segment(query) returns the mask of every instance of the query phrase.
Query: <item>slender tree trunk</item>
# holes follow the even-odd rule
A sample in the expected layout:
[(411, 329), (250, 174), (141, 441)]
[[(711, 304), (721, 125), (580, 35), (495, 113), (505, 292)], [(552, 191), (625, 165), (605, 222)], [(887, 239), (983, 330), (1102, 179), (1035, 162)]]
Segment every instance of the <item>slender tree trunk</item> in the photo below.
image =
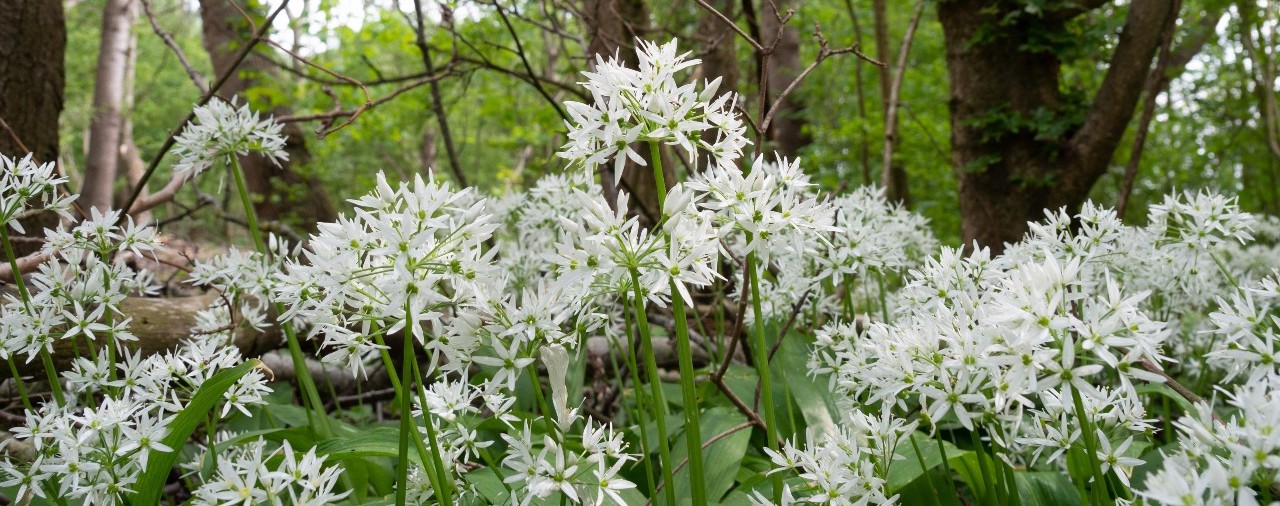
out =
[[(995, 4), (981, 0), (956, 0), (937, 3), (938, 17), (944, 29), (949, 75), (953, 166), (958, 182), (964, 244), (976, 243), (1002, 252), (1004, 243), (1018, 241), (1027, 231), (1027, 222), (1043, 219), (1044, 210), (1066, 207), (1074, 211), (1083, 203), (1094, 183), (1105, 173), (1132, 117), (1168, 16), (1176, 14), (1168, 1), (1131, 2), (1127, 8), (1126, 20), (1102, 82), (1077, 125), (1051, 136), (1051, 128), (1035, 128), (1045, 112), (1055, 115), (1058, 122), (1081, 115), (1065, 101), (1059, 81), (1061, 64), (1056, 54), (1023, 49), (1034, 36), (1039, 41), (1048, 34), (1066, 34), (1066, 13), (1047, 13), (1043, 16), (1010, 15), (1020, 5), (1015, 2)], [(1016, 128), (999, 119), (1017, 118)], [(995, 34), (994, 38), (977, 39), (981, 33)]]
[[(898, 160), (894, 159), (892, 151), (898, 137), (898, 121), (890, 121), (892, 110), (897, 110), (893, 90), (893, 76), (898, 70), (891, 47), (886, 0), (874, 0), (872, 4), (876, 58), (887, 65), (880, 68), (878, 73), (881, 97), (882, 114), (885, 119), (885, 152), (881, 157), (889, 163), (882, 163), (882, 173), (881, 184), (888, 200), (909, 205), (910, 197), (906, 170)], [(907, 48), (908, 42), (904, 42), (903, 48)], [(913, 18), (913, 24), (918, 20)]]
[[(134, 94), (136, 79), (137, 48), (138, 36), (136, 30), (130, 32), (128, 57), (124, 74), (124, 83), (122, 96), (120, 145), (118, 167), (126, 181), (127, 191), (121, 195), (116, 207), (121, 206), (141, 180), (147, 166), (142, 159), (134, 138), (132, 117), (135, 103)], [(145, 224), (151, 221), (151, 211), (143, 211), (132, 216), (136, 223)], [(133, 2), (131, 7), (135, 10), (131, 17), (136, 19), (137, 11), (140, 7), (140, 2)], [(147, 192), (144, 190), (141, 196), (146, 196)]]
[[(248, 188), (255, 196), (254, 208), (260, 220), (269, 221), (296, 219), (305, 229), (314, 230), (315, 223), (336, 220), (337, 210), (318, 180), (298, 170), (309, 163), (310, 157), (303, 131), (295, 122), (284, 125), (283, 132), (287, 139), (286, 149), (290, 159), (277, 166), (263, 157), (255, 155), (240, 157)], [(250, 26), (233, 4), (225, 0), (200, 0), (205, 49), (209, 52), (216, 75), (223, 74), (231, 66), (238, 49), (253, 35)], [(221, 94), (225, 96), (239, 95), (243, 104), (245, 92), (254, 86), (269, 85), (280, 77), (274, 65), (260, 54), (250, 54), (222, 87)], [(255, 108), (261, 112), (279, 117), (291, 114), (291, 110), (285, 105), (270, 104), (264, 109), (263, 105), (255, 104)], [(258, 1), (250, 1), (247, 10), (261, 22)]]
[[(66, 31), (62, 0), (6, 0), (0, 10), (0, 118), (8, 128), (0, 128), (0, 154), (20, 158), (31, 152), (37, 162), (57, 162), (59, 154), (59, 116), (63, 106), (65, 77), (64, 54), (66, 43)], [(27, 231), (37, 233), (44, 228), (57, 226), (56, 214), (46, 213), (23, 221)], [(14, 246), (18, 255), (24, 255), (38, 248), (36, 243), (21, 243)]]
[[(799, 3), (791, 0), (775, 2), (778, 12), (774, 11), (770, 1), (766, 0), (758, 12), (761, 20), (762, 44), (769, 45), (776, 34), (779, 38), (775, 49), (768, 57), (767, 89), (765, 107), (773, 103), (778, 95), (795, 79), (802, 70), (799, 53), (800, 39), (799, 32), (794, 23), (786, 25), (778, 35), (779, 15), (785, 16), (788, 9), (794, 9)], [(805, 122), (803, 115), (805, 104), (794, 92), (784, 98), (777, 113), (770, 124), (768, 135), (779, 155), (791, 158), (797, 157), (800, 149), (812, 142), (811, 135), (805, 131)]]
[(86, 211), (94, 207), (102, 211), (110, 210), (120, 154), (122, 125), (121, 108), (129, 59), (131, 29), (134, 16), (133, 0), (107, 0), (103, 11), (100, 47), (94, 85), (93, 112), (89, 132), (89, 145), (81, 192), (80, 203)]

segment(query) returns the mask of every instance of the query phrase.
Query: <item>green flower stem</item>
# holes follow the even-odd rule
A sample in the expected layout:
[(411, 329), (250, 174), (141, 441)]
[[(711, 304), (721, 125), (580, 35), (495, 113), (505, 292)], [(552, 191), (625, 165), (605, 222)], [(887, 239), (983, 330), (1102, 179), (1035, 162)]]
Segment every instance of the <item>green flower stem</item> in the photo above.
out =
[(672, 307), (676, 331), (678, 356), (686, 425), (685, 429), (693, 506), (704, 506), (708, 503), (705, 488), (705, 475), (703, 466), (702, 443), (699, 421), (699, 410), (692, 357), (691, 345), (687, 327), (687, 317), (682, 297), (675, 286), (676, 281), (672, 279), (670, 289), (672, 293)]
[(633, 301), (637, 322), (641, 337), (642, 352), (649, 381), (651, 398), (658, 431), (658, 442), (664, 481), (667, 485), (663, 488), (669, 505), (675, 505), (673, 470), (674, 463), (671, 459), (666, 421), (669, 412), (662, 388), (654, 354), (651, 334), (644, 305), (644, 297), (638, 272), (632, 268), (631, 275), (634, 296)]
[[(396, 506), (406, 506), (407, 500), (409, 462), (408, 457), (408, 448), (410, 439), (419, 439), (413, 419), (412, 410), (412, 399), (410, 393), (400, 390), (400, 418), (397, 475)], [(412, 348), (411, 333), (406, 330), (405, 335), (405, 348), (402, 365), (402, 377), (400, 381), (401, 387), (409, 385), (412, 380), (410, 362), (410, 352)], [(432, 479), (433, 488), (437, 483)]]
[[(702, 444), (699, 420), (699, 410), (687, 317), (683, 299), (677, 285), (678, 281), (672, 278), (669, 282), (677, 341), (677, 350), (684, 407), (686, 443), (689, 464), (692, 501), (694, 506), (705, 506), (707, 502), (705, 487), (705, 475), (703, 467)], [(665, 209), (665, 200), (667, 192), (660, 147), (656, 141), (649, 141), (651, 158), (658, 198), (659, 210)], [(664, 460), (664, 465), (670, 463)]]
[[(746, 264), (750, 285), (754, 322), (752, 358), (755, 363), (761, 386), (761, 399), (765, 414), (765, 429), (768, 446), (774, 452), (779, 452), (779, 443), (777, 431), (777, 420), (773, 398), (773, 392), (768, 359), (768, 347), (765, 339), (764, 318), (762, 308), (756, 255), (754, 251), (747, 255)], [(773, 488), (773, 499), (775, 503), (781, 503), (783, 488), (782, 473), (774, 473), (771, 477)]]
[[(311, 410), (322, 410), (324, 405), (320, 398), (315, 382), (307, 366), (295, 332), (290, 322), (279, 322), (286, 337), (287, 345), (295, 370), (296, 378), (303, 394), (302, 398), (310, 427), (317, 427), (316, 419)], [(242, 169), (237, 157), (231, 156), (230, 167), (245, 214), (249, 230), (257, 252), (263, 255), (270, 255), (262, 236)], [(320, 433), (327, 436), (332, 434), (327, 417), (319, 416)], [(274, 304), (278, 314), (284, 314), (284, 308), (279, 304)]]
[(1093, 485), (1091, 491), (1095, 497), (1094, 504), (1103, 504), (1107, 502), (1106, 482), (1101, 470), (1097, 455), (1097, 442), (1095, 441), (1096, 433), (1093, 425), (1088, 417), (1078, 388), (1071, 387), (1072, 396), (1077, 418), (1080, 422), (1082, 427), (1082, 438), (1084, 442), (1088, 462), (1093, 479)]
[[(380, 331), (372, 334), (376, 342), (381, 347), (380, 354), (392, 385), (398, 396), (402, 397), (413, 395), (412, 391), (406, 391), (404, 386), (401, 382), (400, 377), (388, 352)], [(408, 440), (413, 440), (420, 460), (427, 469), (427, 477), (434, 490), (438, 490), (440, 486), (437, 482), (437, 476), (432, 468), (430, 453), (426, 448), (420, 437), (404, 438)], [(408, 467), (407, 453), (399, 456), (401, 464), (407, 472)]]
[[(30, 295), (25, 285), (8, 232), (8, 224), (0, 223), (0, 241), (3, 245), (5, 255), (9, 263), (13, 277), (21, 298), (28, 312), (32, 310), (30, 303)], [(52, 365), (52, 361), (47, 350), (42, 348), (40, 353), (55, 399), (60, 406), (65, 405), (60, 383), (57, 378), (56, 372)], [(20, 395), (26, 408), (31, 410), (31, 404), (25, 390), (23, 382), (10, 355), (7, 360)]]
[[(454, 502), (453, 497), (454, 487), (450, 472), (446, 470), (445, 465), (441, 458), (440, 446), (437, 433), (431, 419), (431, 414), (426, 404), (427, 394), (425, 385), (419, 380), (417, 389), (422, 404), (425, 427), (430, 445), (432, 461), (437, 480), (440, 485), (436, 490), (438, 499), (446, 506), (452, 506)], [(406, 333), (406, 351), (407, 369), (412, 368), (414, 374), (418, 379), (422, 378), (412, 341), (411, 333)], [(420, 442), (421, 437), (413, 438)]]
[(637, 401), (637, 407), (634, 411), (640, 432), (640, 443), (643, 453), (642, 460), (650, 499), (656, 496), (656, 481), (651, 457), (652, 451), (649, 446), (646, 411), (644, 407), (647, 401), (639, 374), (639, 369), (636, 358), (635, 347), (632, 336), (633, 324), (631, 317), (631, 311), (624, 310), (624, 314), (627, 344), (627, 351), (624, 355), (626, 359)]

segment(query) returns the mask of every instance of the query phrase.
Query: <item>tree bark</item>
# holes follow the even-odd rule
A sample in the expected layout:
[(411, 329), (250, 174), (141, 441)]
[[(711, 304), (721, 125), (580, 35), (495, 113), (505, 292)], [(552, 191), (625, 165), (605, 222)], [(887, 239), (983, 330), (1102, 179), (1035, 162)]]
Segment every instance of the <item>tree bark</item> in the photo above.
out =
[[(636, 66), (638, 61), (634, 51), (636, 38), (641, 36), (649, 18), (649, 13), (643, 0), (583, 0), (583, 22), (588, 35), (587, 55), (589, 68), (594, 69), (597, 55), (606, 59), (617, 54), (619, 60), (632, 67)], [(644, 167), (628, 162), (625, 166), (620, 185), (630, 194), (631, 213), (639, 216), (647, 221), (656, 219), (661, 210), (659, 209), (655, 179), (652, 172), (652, 163)], [(607, 195), (616, 195), (614, 176), (606, 163), (599, 177)], [(649, 149), (640, 147), (639, 151), (647, 161)], [(674, 177), (665, 177), (667, 183), (674, 183)], [(670, 164), (664, 164), (664, 169), (671, 170)]]
[[(737, 34), (710, 10), (702, 9), (699, 16), (697, 28), (699, 36), (702, 40), (701, 67), (700, 71), (704, 79), (711, 80), (722, 78), (718, 93), (738, 92), (739, 71), (736, 48)], [(735, 0), (718, 0), (710, 3), (721, 13), (730, 19), (735, 19)], [(707, 132), (702, 136), (706, 142), (713, 142), (715, 135), (711, 132)], [(708, 168), (705, 164), (696, 166), (700, 171)]]
[[(66, 29), (62, 0), (8, 0), (0, 10), (0, 117), (9, 130), (0, 129), (0, 154), (20, 158), (31, 152), (37, 162), (57, 162), (59, 155), (59, 118), (64, 102)], [(46, 213), (23, 221), (27, 231), (37, 233), (46, 227), (55, 227), (58, 221), (56, 214)], [(16, 254), (22, 256), (38, 249), (40, 245), (33, 243), (15, 244)]]
[[(759, 11), (761, 18), (762, 45), (768, 46), (776, 35), (778, 39), (773, 52), (767, 56), (767, 94), (763, 107), (773, 103), (778, 95), (794, 80), (803, 69), (799, 54), (800, 38), (798, 29), (793, 23), (783, 27), (779, 35), (779, 15), (785, 16), (788, 10), (795, 7), (795, 3), (789, 0), (776, 2), (777, 13), (767, 0)], [(800, 149), (812, 142), (811, 135), (806, 132), (803, 115), (805, 104), (795, 93), (791, 93), (782, 99), (779, 110), (769, 125), (768, 134), (778, 154), (791, 158), (797, 157)]]
[[(297, 169), (308, 164), (310, 157), (303, 131), (298, 123), (285, 123), (283, 133), (287, 138), (286, 149), (289, 159), (278, 166), (261, 156), (251, 155), (240, 158), (249, 191), (255, 195), (254, 208), (260, 220), (267, 221), (294, 219), (307, 230), (313, 231), (317, 222), (335, 221), (338, 213), (320, 182), (308, 175), (299, 173)], [(237, 51), (252, 35), (252, 27), (232, 3), (225, 0), (200, 0), (204, 45), (210, 56), (216, 74), (223, 74), (233, 64)], [(268, 59), (256, 52), (249, 55), (221, 88), (223, 96), (239, 95), (242, 100), (246, 100), (245, 94), (251, 88), (278, 80), (278, 71)], [(273, 105), (270, 109), (259, 111), (276, 117), (289, 115), (293, 112), (286, 105)], [(263, 22), (258, 13), (259, 2), (253, 0), (246, 9), (259, 22)], [(304, 191), (286, 191), (291, 188), (300, 188)]]
[(1168, 16), (1176, 15), (1168, 1), (1141, 1), (1128, 4), (1125, 24), (1100, 87), (1086, 106), (1074, 110), (1060, 87), (1061, 60), (1052, 52), (1026, 50), (1031, 40), (1045, 40), (1046, 34), (1066, 35), (1067, 16), (1013, 14), (1019, 3), (1003, 1), (994, 6), (983, 0), (957, 0), (937, 3), (938, 17), (944, 29), (950, 87), (953, 168), (958, 180), (963, 240), (968, 248), (975, 242), (1001, 252), (1005, 243), (1019, 240), (1028, 229), (1027, 222), (1041, 220), (1045, 209), (1078, 209), (1095, 182), (1108, 170), (1112, 157), (1133, 114)]
[(89, 129), (88, 150), (83, 182), (81, 188), (80, 204), (87, 211), (94, 208), (104, 212), (111, 208), (115, 179), (118, 171), (123, 121), (121, 113), (130, 49), (131, 28), (134, 16), (133, 0), (108, 0), (103, 9), (100, 45), (94, 84), (93, 112)]
[(918, 3), (913, 14), (899, 51), (898, 57), (894, 61), (890, 55), (888, 21), (885, 0), (874, 0), (873, 9), (877, 59), (887, 64), (879, 70), (882, 109), (885, 132), (882, 157), (882, 172), (881, 185), (887, 199), (892, 202), (900, 203), (906, 206), (910, 206), (910, 196), (907, 173), (904, 166), (893, 157), (894, 148), (897, 144), (899, 129), (897, 118), (900, 90), (906, 67), (905, 62), (923, 11), (923, 3)]

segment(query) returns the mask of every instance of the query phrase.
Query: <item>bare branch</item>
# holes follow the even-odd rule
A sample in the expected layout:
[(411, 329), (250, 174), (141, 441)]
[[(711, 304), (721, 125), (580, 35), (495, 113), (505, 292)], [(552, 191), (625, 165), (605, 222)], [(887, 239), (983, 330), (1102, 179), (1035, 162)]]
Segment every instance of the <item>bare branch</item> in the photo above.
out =
[(153, 30), (177, 57), (180, 63), (198, 90), (202, 93), (207, 93), (208, 87), (200, 73), (194, 68), (185, 54), (169, 32), (163, 29), (159, 24), (151, 8), (150, 0), (140, 0), (145, 14)]

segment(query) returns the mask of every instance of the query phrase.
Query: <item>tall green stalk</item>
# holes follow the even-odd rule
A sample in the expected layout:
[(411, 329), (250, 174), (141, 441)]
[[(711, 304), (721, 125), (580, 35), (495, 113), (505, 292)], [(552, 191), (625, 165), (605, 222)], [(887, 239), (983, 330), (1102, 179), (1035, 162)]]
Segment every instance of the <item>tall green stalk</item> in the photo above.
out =
[[(693, 506), (706, 506), (707, 500), (704, 481), (705, 477), (703, 465), (702, 446), (695, 378), (686, 309), (675, 279), (670, 279), (669, 284), (677, 340), (677, 351), (684, 408), (686, 442)], [(660, 209), (664, 209), (666, 194), (665, 176), (658, 143), (650, 141), (651, 156)]]
[(634, 310), (637, 316), (637, 326), (640, 332), (643, 357), (650, 387), (650, 398), (658, 431), (658, 443), (663, 473), (664, 489), (668, 505), (675, 505), (674, 484), (672, 469), (674, 463), (671, 458), (666, 420), (669, 412), (662, 388), (654, 353), (651, 334), (644, 306), (644, 298), (638, 272), (632, 268), (631, 275), (634, 296), (633, 300)]
[[(0, 224), (0, 240), (3, 244), (4, 252), (8, 261), (20, 296), (28, 312), (32, 311), (30, 304), (30, 295), (18, 265), (16, 256), (7, 230), (8, 224)], [(59, 380), (48, 349), (42, 348), (39, 353), (41, 357), (43, 366), (56, 402), (60, 406), (65, 406), (66, 404)], [(30, 408), (30, 403), (25, 393), (20, 377), (17, 373), (10, 356), (10, 365), (14, 373), (13, 377), (26, 406)]]
[[(316, 419), (311, 410), (322, 410), (324, 405), (320, 398), (315, 382), (308, 368), (295, 332), (290, 322), (284, 321), (279, 323), (286, 337), (287, 346), (295, 369), (295, 376), (302, 392), (310, 427), (316, 427)], [(270, 254), (262, 236), (242, 169), (237, 157), (232, 156), (230, 166), (245, 214), (248, 227), (257, 252), (265, 256)], [(327, 416), (318, 416), (322, 435), (330, 435)], [(278, 314), (284, 314), (284, 308), (279, 304), (274, 304)]]
[[(765, 414), (765, 432), (769, 448), (775, 452), (779, 451), (779, 442), (777, 432), (777, 419), (773, 399), (773, 395), (764, 325), (765, 321), (762, 309), (759, 284), (759, 275), (756, 256), (754, 251), (747, 255), (746, 264), (751, 291), (752, 306), (754, 321), (752, 358), (755, 363), (761, 386), (761, 399)], [(781, 503), (783, 488), (782, 473), (774, 473), (771, 477), (773, 488), (773, 500), (777, 503)]]

